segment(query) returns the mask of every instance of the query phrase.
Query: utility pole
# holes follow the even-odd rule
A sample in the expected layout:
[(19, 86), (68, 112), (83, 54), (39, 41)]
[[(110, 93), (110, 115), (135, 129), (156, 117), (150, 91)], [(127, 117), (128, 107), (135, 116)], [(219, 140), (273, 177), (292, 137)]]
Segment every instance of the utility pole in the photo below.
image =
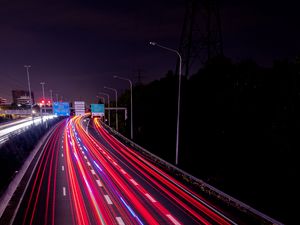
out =
[[(217, 0), (205, 0), (201, 1), (197, 0), (186, 0), (186, 10), (183, 25), (181, 36), (180, 40), (179, 51), (182, 55), (182, 64), (183, 74), (188, 77), (192, 69), (199, 70), (201, 64), (205, 63), (213, 57), (223, 55), (223, 50), (221, 28), (221, 22)], [(179, 59), (177, 62), (177, 73), (179, 68)]]
[(45, 112), (45, 106), (44, 108), (45, 104), (45, 97), (44, 88), (45, 82), (42, 82), (40, 83), (42, 87), (42, 93), (43, 97), (42, 102), (42, 115), (43, 113), (43, 107)]
[(118, 94), (117, 89), (112, 88), (108, 87), (103, 87), (106, 89), (114, 91), (115, 93), (116, 108), (116, 129), (118, 132), (118, 109), (117, 111), (118, 104), (118, 100), (117, 102), (118, 98)]
[(51, 105), (53, 105), (53, 92), (50, 88), (49, 92), (50, 90), (50, 95)]
[(113, 77), (116, 79), (118, 79), (128, 81), (130, 86), (131, 98), (131, 113), (130, 111), (131, 115), (130, 113), (131, 119), (131, 140), (133, 140), (133, 84), (131, 80), (127, 78), (116, 76)]
[[(100, 92), (98, 93), (104, 95), (107, 97), (108, 101), (108, 105), (107, 105), (109, 109), (110, 107), (110, 97), (108, 93)], [(108, 113), (108, 121), (110, 127), (110, 111), (112, 110), (109, 110)]]
[(25, 69), (26, 67), (27, 77), (28, 84), (29, 96), (30, 106), (32, 119), (34, 122), (33, 113), (33, 105), (32, 98), (31, 89), (30, 82), (29, 71), (29, 67), (30, 69), (31, 65), (24, 65)]
[(144, 76), (141, 74), (145, 71), (141, 69), (137, 69), (135, 72), (137, 73), (137, 76), (134, 77), (137, 79), (136, 85), (141, 85), (142, 83), (142, 79), (146, 76)]

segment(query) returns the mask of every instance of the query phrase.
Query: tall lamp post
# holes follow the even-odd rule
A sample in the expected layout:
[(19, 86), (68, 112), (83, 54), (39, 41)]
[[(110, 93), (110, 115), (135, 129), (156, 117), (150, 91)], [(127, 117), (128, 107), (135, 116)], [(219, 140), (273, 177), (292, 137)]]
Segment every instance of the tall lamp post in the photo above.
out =
[(45, 82), (40, 82), (40, 83), (42, 87), (42, 93), (43, 97), (42, 104), (42, 115), (43, 113), (43, 108), (46, 109), (44, 108), (45, 102), (45, 97), (44, 88)]
[(24, 65), (25, 69), (26, 67), (27, 77), (28, 85), (30, 104), (31, 112), (32, 120), (33, 118), (33, 109), (32, 109), (33, 107), (31, 91), (30, 81), (29, 72), (29, 67), (30, 69), (31, 65)]
[(130, 85), (131, 95), (131, 138), (133, 141), (133, 88), (132, 81), (130, 79), (117, 76), (114, 76), (115, 79), (118, 79), (128, 81)]
[(176, 141), (176, 155), (175, 164), (178, 165), (178, 160), (179, 142), (179, 136), (180, 118), (180, 112), (181, 94), (181, 78), (182, 58), (180, 54), (177, 50), (163, 46), (155, 42), (150, 42), (150, 45), (156, 46), (169, 51), (176, 53), (179, 58), (179, 72), (178, 93), (178, 97), (177, 112), (177, 116)]
[[(108, 100), (108, 109), (110, 106), (110, 98), (109, 94), (103, 92), (99, 92), (99, 94), (106, 96)], [(108, 112), (108, 121), (110, 127), (110, 109)]]
[(53, 105), (53, 91), (51, 90), (49, 90), (50, 94), (51, 105)]
[(114, 91), (115, 93), (116, 107), (116, 129), (118, 132), (118, 113), (117, 106), (118, 108), (117, 102), (118, 96), (117, 89), (112, 88), (108, 87), (104, 87), (105, 89)]

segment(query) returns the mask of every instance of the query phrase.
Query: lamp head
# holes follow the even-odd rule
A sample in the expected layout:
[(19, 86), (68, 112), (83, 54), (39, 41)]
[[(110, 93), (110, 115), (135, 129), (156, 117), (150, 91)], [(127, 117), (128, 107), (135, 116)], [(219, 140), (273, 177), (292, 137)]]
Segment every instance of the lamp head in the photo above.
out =
[(114, 75), (113, 78), (118, 78), (118, 76)]
[(155, 42), (149, 42), (149, 44), (154, 46), (158, 43)]

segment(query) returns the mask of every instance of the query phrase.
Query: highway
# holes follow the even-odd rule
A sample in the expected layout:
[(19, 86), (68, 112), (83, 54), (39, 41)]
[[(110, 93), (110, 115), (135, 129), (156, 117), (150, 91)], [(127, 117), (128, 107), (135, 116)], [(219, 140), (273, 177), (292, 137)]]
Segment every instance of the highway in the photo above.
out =
[(175, 225), (186, 224), (236, 224), (232, 220), (207, 202), (200, 196), (145, 159), (136, 152), (122, 144), (107, 132), (101, 125), (98, 119), (91, 120), (89, 129), (87, 129), (83, 117), (74, 117), (62, 121), (55, 129), (39, 152), (38, 156), (32, 163), (30, 176), (25, 176), (22, 185), (23, 190), (18, 200), (13, 203), (14, 206), (10, 213), (6, 213), (0, 221), (1, 224), (87, 224), (114, 224), (118, 225), (131, 224), (171, 224)]

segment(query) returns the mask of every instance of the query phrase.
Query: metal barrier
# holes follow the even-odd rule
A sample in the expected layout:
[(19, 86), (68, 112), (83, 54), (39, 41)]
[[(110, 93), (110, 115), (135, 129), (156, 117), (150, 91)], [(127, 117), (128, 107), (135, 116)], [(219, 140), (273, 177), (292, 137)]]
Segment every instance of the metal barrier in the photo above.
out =
[(11, 132), (8, 134), (1, 136), (0, 137), (0, 147), (3, 144), (11, 138), (16, 136), (24, 132), (33, 126), (35, 126), (31, 124), (31, 125), (26, 126), (12, 132)]
[(10, 115), (14, 114), (19, 115), (30, 115), (32, 114), (31, 110), (2, 110), (1, 109), (0, 114), (6, 114)]
[(101, 124), (105, 127), (107, 131), (113, 134), (121, 141), (131, 146), (138, 151), (158, 165), (174, 173), (179, 176), (187, 182), (201, 189), (205, 193), (218, 199), (239, 210), (240, 211), (248, 214), (262, 219), (264, 223), (278, 225), (284, 225), (280, 222), (259, 211), (244, 203), (210, 185), (202, 180), (197, 178), (190, 174), (184, 171), (170, 163), (157, 156), (135, 143), (124, 136), (103, 122), (101, 120)]

